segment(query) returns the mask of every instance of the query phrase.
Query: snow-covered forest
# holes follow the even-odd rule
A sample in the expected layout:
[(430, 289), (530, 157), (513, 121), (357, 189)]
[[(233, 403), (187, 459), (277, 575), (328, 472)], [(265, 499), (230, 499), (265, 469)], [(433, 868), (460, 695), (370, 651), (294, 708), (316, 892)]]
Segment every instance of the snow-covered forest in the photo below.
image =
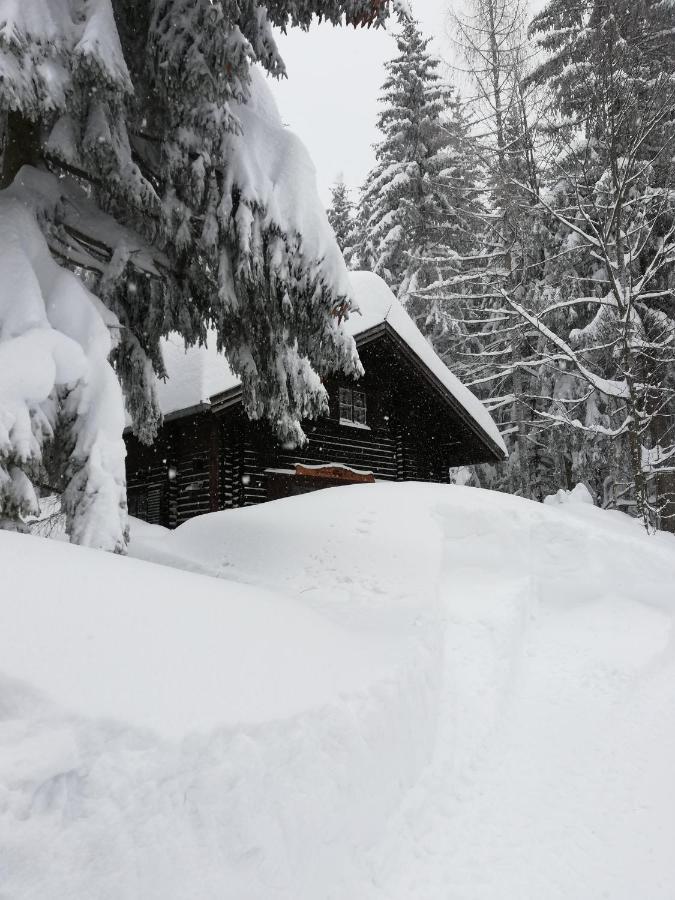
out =
[[(675, 6), (672, 0), (541, 0), (532, 14), (517, 0), (467, 0), (446, 9), (454, 55), (444, 60), (405, 0), (0, 0), (0, 900), (673, 900), (675, 889)], [(290, 33), (312, 42), (328, 25), (338, 35), (389, 41), (369, 172), (361, 186), (339, 178), (325, 197), (311, 154), (277, 105)], [(329, 103), (328, 82), (355, 106), (369, 86), (350, 80), (355, 42), (335, 65), (317, 63), (310, 118)], [(353, 109), (338, 124), (348, 146), (358, 131)]]
[[(471, 0), (457, 9), (451, 26), (463, 75), (460, 91), (405, 4), (358, 0), (267, 5), (181, 0), (139, 4), (116, 0), (3, 0), (0, 9), (3, 129), (0, 272), (13, 289), (0, 298), (0, 522), (13, 529), (38, 512), (40, 494), (60, 494), (71, 541), (123, 552), (128, 540), (122, 431), (126, 423), (141, 440), (151, 444), (162, 421), (155, 386), (165, 373), (159, 341), (172, 332), (190, 345), (205, 342), (209, 329), (243, 384), (248, 415), (269, 420), (281, 441), (303, 443), (303, 422), (327, 411), (324, 375), (362, 371), (353, 342), (340, 326), (353, 304), (346, 267), (372, 269), (386, 280), (450, 368), (488, 405), (509, 444), (510, 462), (459, 473), (459, 480), (536, 499), (584, 481), (600, 505), (634, 513), (650, 528), (675, 528), (675, 415), (673, 153), (675, 111), (673, 12), (668, 2), (549, 2), (532, 18), (518, 0)], [(397, 39), (381, 94), (376, 162), (357, 198), (337, 183), (327, 217), (318, 197), (311, 161), (301, 143), (283, 124), (264, 77), (285, 75), (274, 29), (307, 28), (314, 15), (350, 27), (391, 26)]]
[(449, 366), (487, 403), (510, 446), (509, 466), (479, 468), (470, 474), (474, 483), (539, 500), (556, 489), (586, 482), (602, 506), (633, 511), (650, 527), (675, 528), (675, 181), (675, 15), (671, 4), (549, 0), (533, 18), (519, 0), (468, 0), (451, 13), (456, 58), (448, 64), (434, 55), (418, 23), (410, 21), (401, 28), (380, 97), (378, 159), (357, 196), (336, 185), (330, 216), (350, 266), (377, 271), (400, 297)]

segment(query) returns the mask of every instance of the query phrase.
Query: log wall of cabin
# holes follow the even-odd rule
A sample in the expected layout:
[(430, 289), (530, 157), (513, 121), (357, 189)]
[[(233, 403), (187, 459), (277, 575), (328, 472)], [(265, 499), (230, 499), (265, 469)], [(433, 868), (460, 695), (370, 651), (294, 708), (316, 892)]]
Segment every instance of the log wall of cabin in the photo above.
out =
[(337, 463), (356, 469), (373, 473), (376, 478), (382, 480), (396, 480), (398, 476), (394, 435), (389, 430), (373, 428), (369, 430), (349, 427), (329, 419), (322, 419), (306, 426), (308, 441), (303, 447), (293, 448), (281, 446), (274, 439), (270, 440), (269, 430), (263, 425), (255, 424), (247, 428), (246, 423), (242, 423), (244, 433), (241, 476), (244, 480), (243, 492), (244, 506), (266, 500), (266, 474), (268, 470), (283, 470), (292, 472), (296, 463), (308, 465), (324, 465), (330, 463)]
[(126, 461), (127, 495), (130, 513), (153, 524), (169, 524), (171, 519), (169, 483), (169, 474), (172, 465), (169, 434), (167, 429), (163, 427), (152, 445), (148, 446), (141, 443), (132, 435), (125, 435), (127, 454)]
[(176, 420), (170, 423), (175, 464), (175, 477), (171, 479), (175, 508), (175, 521), (178, 526), (191, 517), (213, 511), (210, 496), (211, 435), (212, 419), (210, 412)]
[(141, 517), (154, 524), (161, 524), (173, 528), (192, 517), (218, 508), (211, 501), (212, 489), (218, 490), (217, 479), (215, 485), (211, 466), (213, 457), (213, 417), (208, 413), (199, 413), (166, 422), (152, 446), (145, 446), (131, 435), (125, 436), (127, 451), (126, 469), (128, 498), (131, 512), (136, 514), (138, 498), (145, 496), (142, 505), (147, 508), (147, 513)]

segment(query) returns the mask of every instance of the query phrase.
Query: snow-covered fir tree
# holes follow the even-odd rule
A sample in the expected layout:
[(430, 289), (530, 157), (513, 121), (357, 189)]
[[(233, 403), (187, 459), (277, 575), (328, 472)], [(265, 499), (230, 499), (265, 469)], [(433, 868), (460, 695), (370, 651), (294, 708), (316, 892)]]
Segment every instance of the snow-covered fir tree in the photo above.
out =
[(203, 341), (210, 325), (243, 384), (248, 413), (269, 418), (285, 440), (302, 441), (301, 419), (325, 409), (326, 395), (319, 376), (332, 368), (354, 373), (359, 366), (353, 343), (338, 326), (350, 303), (346, 269), (312, 182), (298, 182), (297, 173), (310, 167), (280, 165), (306, 153), (294, 136), (284, 129), (262, 74), (283, 75), (284, 68), (271, 28), (308, 27), (315, 13), (337, 24), (379, 25), (388, 17), (389, 4), (374, 0), (294, 0), (264, 5), (254, 0), (157, 0), (153, 4), (126, 0), (21, 0), (0, 0), (0, 50), (3, 62), (0, 102), (3, 136), (0, 211), (0, 519), (15, 522), (35, 507), (45, 444), (59, 440), (57, 459), (67, 484), (64, 497), (70, 536), (73, 541), (123, 551), (127, 535), (122, 433), (125, 411), (117, 374), (134, 431), (145, 441), (153, 440), (160, 418), (154, 391), (155, 375), (163, 375), (159, 338), (175, 330), (189, 343)]
[(475, 286), (474, 266), (480, 245), (481, 223), (485, 215), (482, 186), (484, 174), (475, 138), (471, 134), (471, 125), (465, 114), (463, 101), (453, 92), (450, 102), (441, 119), (445, 144), (438, 154), (440, 166), (435, 178), (435, 186), (441, 200), (438, 217), (434, 224), (433, 240), (419, 246), (410, 266), (412, 276), (406, 286), (408, 310), (430, 340), (439, 354), (457, 374), (464, 375), (462, 362), (456, 351), (467, 335), (466, 327), (467, 301)]
[(349, 189), (341, 178), (331, 188), (331, 202), (327, 210), (328, 220), (334, 232), (339, 247), (348, 266), (354, 261), (356, 250), (356, 229), (354, 205), (350, 197)]
[(422, 35), (418, 23), (409, 19), (396, 37), (398, 55), (385, 64), (387, 74), (380, 99), (382, 107), (376, 122), (383, 138), (375, 147), (376, 165), (368, 175), (362, 191), (359, 254), (360, 264), (379, 273), (403, 302), (419, 287), (425, 267), (442, 240), (442, 227), (450, 210), (442, 172), (448, 167), (445, 153), (449, 140), (443, 117), (452, 105), (453, 90), (442, 82), (438, 70), (440, 61), (427, 50), (431, 39)]

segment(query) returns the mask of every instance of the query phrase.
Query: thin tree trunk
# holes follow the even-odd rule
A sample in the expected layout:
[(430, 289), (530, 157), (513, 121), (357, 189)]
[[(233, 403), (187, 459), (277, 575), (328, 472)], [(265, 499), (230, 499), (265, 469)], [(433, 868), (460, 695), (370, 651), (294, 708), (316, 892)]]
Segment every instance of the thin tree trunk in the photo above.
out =
[(500, 78), (502, 71), (499, 54), (499, 48), (497, 42), (493, 0), (488, 0), (487, 5), (490, 45), (491, 67), (491, 76), (494, 102), (496, 133), (499, 163), (503, 172), (504, 164), (505, 140)]
[(520, 368), (516, 365), (513, 375), (513, 387), (516, 400), (515, 411), (517, 422), (517, 440), (519, 460), (519, 478), (522, 497), (531, 498), (530, 470), (529, 450), (527, 442), (527, 430), (525, 422), (525, 406), (522, 399), (523, 392), (522, 375)]

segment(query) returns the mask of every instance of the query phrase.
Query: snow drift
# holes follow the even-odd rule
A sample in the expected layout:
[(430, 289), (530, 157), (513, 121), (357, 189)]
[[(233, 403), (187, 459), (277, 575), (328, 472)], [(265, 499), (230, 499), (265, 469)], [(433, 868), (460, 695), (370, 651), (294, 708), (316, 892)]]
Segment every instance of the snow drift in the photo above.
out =
[(170, 898), (422, 900), (460, 898), (671, 898), (675, 881), (675, 782), (670, 774), (675, 746), (675, 644), (673, 640), (675, 541), (668, 536), (647, 537), (631, 519), (580, 503), (546, 506), (470, 488), (409, 484), (352, 486), (192, 520), (174, 532), (134, 522), (131, 552), (147, 561), (120, 558), (22, 535), (0, 534), (4, 589), (0, 603), (0, 894), (15, 898)]

